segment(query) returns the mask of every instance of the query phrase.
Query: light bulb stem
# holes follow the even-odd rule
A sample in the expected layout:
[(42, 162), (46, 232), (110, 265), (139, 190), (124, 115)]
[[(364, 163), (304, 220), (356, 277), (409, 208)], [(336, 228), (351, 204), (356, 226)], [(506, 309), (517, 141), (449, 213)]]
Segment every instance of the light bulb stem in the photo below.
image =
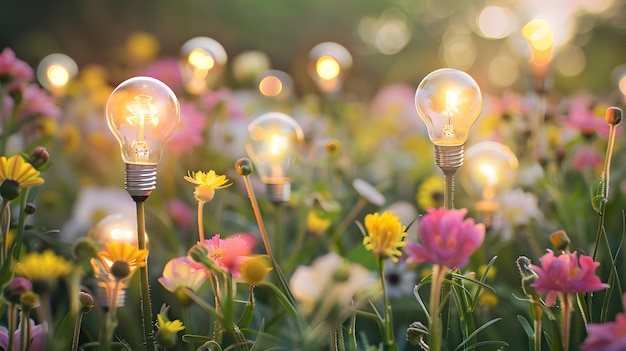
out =
[(435, 157), (437, 166), (441, 169), (444, 175), (444, 207), (447, 209), (453, 209), (454, 207), (453, 201), (454, 193), (454, 175), (458, 169), (463, 164), (464, 150), (464, 144), (459, 145), (435, 145)]
[(127, 163), (126, 168), (125, 187), (127, 191), (131, 196), (135, 202), (141, 202), (146, 200), (147, 198), (156, 187), (157, 164), (135, 164)]
[(289, 182), (282, 182), (278, 183), (267, 183), (266, 188), (269, 200), (276, 203), (287, 202), (290, 200), (290, 193), (291, 187)]

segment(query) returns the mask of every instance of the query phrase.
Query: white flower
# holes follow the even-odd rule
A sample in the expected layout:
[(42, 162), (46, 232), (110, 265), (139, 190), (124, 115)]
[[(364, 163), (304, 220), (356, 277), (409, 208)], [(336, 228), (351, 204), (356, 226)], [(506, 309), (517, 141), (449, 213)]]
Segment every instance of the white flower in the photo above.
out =
[(417, 279), (417, 272), (408, 269), (405, 261), (401, 260), (397, 263), (393, 263), (392, 259), (385, 259), (384, 276), (386, 282), (387, 294), (390, 299), (399, 298), (406, 295), (412, 295)]
[(314, 307), (320, 303), (330, 308), (336, 304), (343, 306), (351, 306), (355, 295), (377, 282), (370, 271), (358, 264), (348, 262), (342, 257), (332, 252), (319, 257), (309, 266), (299, 266), (293, 274), (289, 282), (290, 289), (305, 313), (320, 312)]
[(494, 229), (500, 230), (502, 240), (506, 241), (511, 239), (516, 227), (527, 224), (531, 219), (540, 220), (544, 217), (538, 206), (538, 199), (534, 194), (526, 192), (520, 188), (516, 188), (503, 194), (501, 200), (501, 208), (498, 214), (500, 216), (494, 219)]

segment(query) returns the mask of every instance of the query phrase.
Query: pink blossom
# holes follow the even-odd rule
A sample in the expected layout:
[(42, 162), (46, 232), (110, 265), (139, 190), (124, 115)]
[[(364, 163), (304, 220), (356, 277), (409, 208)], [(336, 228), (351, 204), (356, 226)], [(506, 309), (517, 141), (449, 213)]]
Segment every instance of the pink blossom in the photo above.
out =
[(426, 215), (421, 218), (418, 234), (422, 244), (408, 242), (404, 249), (409, 261), (417, 263), (425, 261), (450, 268), (463, 266), (467, 264), (470, 256), (483, 242), (485, 234), (485, 224), (476, 224), (472, 218), (464, 219), (468, 209), (449, 209), (441, 208), (437, 209), (429, 208)]
[[(614, 322), (596, 323), (590, 323), (587, 327), (588, 334), (584, 342), (581, 346), (581, 350), (586, 351), (593, 351), (597, 350), (610, 351), (619, 351), (626, 350), (626, 312), (618, 314)], [(623, 296), (623, 304), (626, 309), (626, 293)]]
[(180, 70), (180, 65), (178, 59), (174, 57), (167, 57), (153, 63), (139, 71), (139, 75), (147, 76), (156, 78), (160, 80), (170, 87), (175, 92), (181, 92), (184, 87), (182, 76)]
[(595, 102), (592, 95), (585, 93), (581, 93), (574, 96), (568, 101), (567, 110), (563, 116), (561, 116), (562, 124), (565, 126), (579, 130), (582, 134), (595, 134), (596, 131), (605, 137), (608, 137), (610, 126), (606, 122), (603, 115), (596, 115), (593, 110), (593, 106)]
[[(47, 344), (46, 340), (48, 331), (48, 324), (45, 322), (36, 326), (34, 321), (31, 318), (29, 321), (30, 325), (31, 341), (30, 348), (27, 350), (34, 351), (42, 351), (47, 349)], [(16, 351), (21, 350), (20, 346), (21, 330), (21, 323), (20, 325), (13, 335), (13, 350), (8, 350), (9, 339), (8, 330), (6, 327), (0, 326), (0, 349), (10, 351)]]
[(546, 298), (546, 304), (551, 307), (556, 299), (558, 292), (571, 293), (583, 293), (605, 289), (609, 286), (601, 282), (600, 278), (595, 273), (596, 268), (601, 264), (594, 262), (590, 256), (582, 255), (578, 256), (576, 252), (568, 253), (564, 253), (556, 257), (551, 249), (547, 249), (548, 252), (541, 257), (541, 267), (531, 264), (531, 268), (537, 273), (538, 277), (534, 284), (534, 286), (539, 293), (549, 292)]
[(589, 169), (594, 169), (598, 167), (602, 167), (604, 161), (603, 157), (593, 145), (589, 143), (585, 143), (578, 148), (574, 153), (575, 155), (571, 166), (572, 170), (579, 171), (586, 168)]
[(165, 289), (175, 294), (177, 290), (181, 288), (188, 288), (193, 291), (197, 291), (207, 277), (206, 271), (198, 267), (196, 263), (192, 261), (186, 256), (174, 258), (167, 262), (163, 270), (162, 276), (158, 280)]
[(26, 87), (20, 109), (20, 118), (24, 118), (36, 115), (42, 115), (55, 118), (60, 116), (61, 112), (59, 108), (56, 104), (55, 99), (37, 85), (35, 84), (31, 84)]
[(168, 141), (166, 145), (168, 151), (175, 155), (178, 155), (195, 147), (204, 143), (203, 135), (205, 124), (205, 117), (203, 113), (196, 108), (195, 104), (185, 101), (180, 101), (180, 121), (176, 130), (172, 136)]
[(190, 209), (185, 202), (179, 199), (175, 198), (166, 204), (166, 211), (168, 215), (172, 220), (176, 226), (180, 227), (182, 230), (187, 231), (191, 230), (191, 225), (194, 218), (193, 213)]
[(33, 69), (25, 62), (17, 58), (14, 52), (9, 48), (5, 48), (0, 54), (0, 83), (5, 83), (13, 81), (14, 79), (23, 80), (32, 80), (34, 76)]
[(218, 264), (222, 268), (226, 270), (236, 278), (240, 277), (240, 271), (241, 265), (252, 252), (253, 247), (256, 245), (256, 240), (251, 234), (245, 233), (240, 233), (235, 235), (222, 239), (219, 234), (215, 234), (211, 239), (205, 239), (202, 244), (208, 248), (209, 252), (208, 256)]

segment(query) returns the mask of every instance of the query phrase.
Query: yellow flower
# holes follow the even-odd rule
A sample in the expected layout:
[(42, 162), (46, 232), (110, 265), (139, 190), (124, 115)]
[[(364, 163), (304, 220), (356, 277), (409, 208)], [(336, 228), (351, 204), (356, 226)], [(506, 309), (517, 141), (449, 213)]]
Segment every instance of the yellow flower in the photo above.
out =
[(25, 277), (34, 283), (40, 282), (45, 284), (34, 284), (42, 287), (52, 285), (56, 279), (67, 276), (72, 271), (72, 264), (62, 256), (56, 254), (51, 250), (49, 249), (42, 252), (33, 252), (29, 253), (17, 263), (15, 270), (15, 275)]
[(399, 249), (407, 244), (403, 240), (406, 235), (406, 227), (402, 225), (398, 216), (391, 212), (386, 211), (381, 214), (375, 213), (366, 215), (365, 220), (365, 226), (367, 233), (363, 240), (363, 244), (367, 250), (371, 250), (378, 258), (391, 258), (393, 262), (397, 262), (398, 258), (402, 253)]
[(241, 275), (245, 282), (252, 286), (259, 285), (265, 278), (268, 272), (272, 271), (272, 267), (269, 260), (267, 256), (263, 255), (258, 255), (250, 258), (243, 262), (241, 268)]
[(308, 231), (316, 235), (320, 235), (326, 231), (332, 224), (332, 220), (326, 217), (323, 217), (318, 214), (318, 210), (312, 209), (307, 213), (306, 222), (306, 226)]
[(125, 242), (109, 242), (105, 244), (105, 250), (97, 253), (98, 257), (106, 270), (118, 280), (122, 280), (130, 277), (138, 267), (146, 266), (146, 258), (148, 254), (148, 250), (140, 250), (135, 246)]
[(44, 184), (44, 179), (39, 177), (40, 172), (34, 168), (31, 164), (27, 163), (21, 155), (15, 155), (7, 159), (4, 155), (0, 157), (0, 182), (7, 180), (15, 182), (20, 187), (27, 187)]
[(422, 209), (434, 208), (438, 208), (442, 206), (443, 202), (444, 182), (442, 176), (432, 175), (423, 180), (423, 181), (418, 188), (417, 195), (416, 197), (418, 206)]
[(167, 331), (171, 333), (175, 333), (184, 329), (184, 327), (181, 321), (180, 320), (176, 320), (170, 321), (165, 317), (161, 314), (157, 314), (157, 318), (159, 327), (159, 330), (162, 332)]
[(480, 295), (479, 298), (479, 303), (481, 306), (488, 307), (494, 307), (498, 305), (499, 301), (499, 300), (498, 296), (489, 291), (487, 291), (483, 290)]
[(189, 172), (187, 176), (184, 177), (185, 180), (196, 185), (194, 193), (195, 197), (198, 201), (207, 202), (213, 199), (215, 193), (215, 189), (220, 189), (228, 187), (231, 185), (225, 175), (217, 175), (213, 169), (208, 172)]

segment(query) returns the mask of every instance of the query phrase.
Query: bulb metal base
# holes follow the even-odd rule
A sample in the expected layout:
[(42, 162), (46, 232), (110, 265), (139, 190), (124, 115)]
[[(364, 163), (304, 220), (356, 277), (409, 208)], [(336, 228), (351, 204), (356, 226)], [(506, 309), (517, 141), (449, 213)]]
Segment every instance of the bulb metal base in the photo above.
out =
[(463, 163), (464, 159), (464, 144), (451, 146), (447, 145), (435, 145), (435, 157), (437, 166), (442, 170), (445, 175), (454, 175), (458, 169)]
[(136, 202), (145, 200), (156, 187), (157, 165), (133, 164), (126, 164), (126, 170), (125, 187), (127, 191)]
[(280, 183), (267, 183), (266, 186), (268, 197), (271, 201), (277, 203), (282, 202), (286, 202), (290, 200), (290, 191), (291, 187), (289, 182), (284, 182)]

